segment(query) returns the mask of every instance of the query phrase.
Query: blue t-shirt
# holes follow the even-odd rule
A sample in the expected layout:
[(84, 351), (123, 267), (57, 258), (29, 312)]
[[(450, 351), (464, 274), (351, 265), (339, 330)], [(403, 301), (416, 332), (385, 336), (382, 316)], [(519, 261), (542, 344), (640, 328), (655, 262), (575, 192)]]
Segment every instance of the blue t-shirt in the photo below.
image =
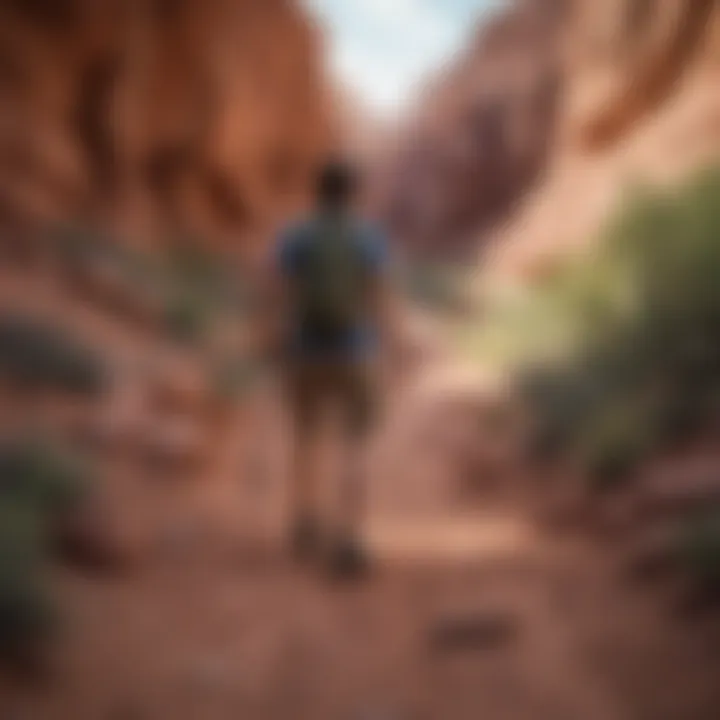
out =
[[(298, 322), (292, 326), (292, 335), (289, 339), (290, 352), (313, 356), (338, 355), (342, 357), (351, 357), (364, 356), (375, 348), (377, 341), (377, 333), (370, 322), (361, 323), (349, 330), (347, 334), (330, 340), (323, 338), (314, 337)], [(299, 267), (305, 245), (311, 239), (312, 225), (306, 221), (291, 225), (280, 234), (276, 248), (276, 263), (282, 275), (291, 280)], [(387, 245), (383, 235), (377, 228), (357, 220), (355, 233), (367, 265), (373, 273), (381, 274), (387, 262)]]

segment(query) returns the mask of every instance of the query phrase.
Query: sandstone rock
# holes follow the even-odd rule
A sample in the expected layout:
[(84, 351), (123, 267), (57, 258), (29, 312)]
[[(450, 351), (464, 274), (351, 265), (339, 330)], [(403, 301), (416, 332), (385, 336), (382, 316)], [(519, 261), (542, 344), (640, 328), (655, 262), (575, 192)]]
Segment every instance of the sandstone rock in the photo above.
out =
[(5, 112), (0, 123), (0, 213), (4, 222), (20, 228), (83, 218), (98, 226), (112, 225), (144, 245), (159, 246), (180, 229), (217, 239), (220, 247), (234, 246), (266, 232), (277, 211), (294, 205), (306, 190), (308, 173), (332, 140), (317, 33), (297, 3), (287, 0), (190, 0), (179, 2), (104, 0), (66, 0), (56, 3), (3, 2), (0, 8), (0, 36), (5, 60), (0, 95)]
[(645, 583), (664, 578), (678, 570), (680, 565), (677, 549), (677, 534), (667, 528), (660, 528), (647, 533), (629, 549), (627, 558), (624, 563), (624, 571), (627, 578), (632, 582)]
[(139, 384), (133, 381), (127, 382), (123, 381), (118, 383), (113, 393), (92, 413), (87, 416), (77, 429), (78, 438), (96, 448), (108, 451), (127, 449), (134, 441), (141, 423), (146, 414), (142, 389)]
[(413, 249), (444, 256), (465, 252), (476, 244), (477, 232), (503, 219), (526, 189), (533, 184), (544, 167), (553, 140), (561, 69), (559, 35), (562, 26), (562, 3), (551, 0), (534, 0), (514, 2), (479, 29), (474, 40), (458, 61), (427, 88), (418, 117), (398, 140), (399, 150), (390, 155), (389, 166), (383, 171), (385, 189), (380, 204), (395, 234)]
[(689, 3), (670, 0), (647, 2), (640, 0), (624, 0), (603, 4), (578, 1), (569, 44), (569, 61), (575, 62), (575, 71), (571, 81), (567, 114), (567, 127), (575, 141), (594, 149), (615, 142), (646, 113), (651, 112), (675, 90), (675, 86), (696, 61), (696, 54), (711, 26), (712, 15), (717, 13), (717, 5), (711, 0), (701, 0)]
[(639, 512), (646, 517), (679, 516), (708, 507), (711, 503), (720, 503), (720, 466), (715, 462), (694, 461), (696, 462), (673, 463), (664, 468), (657, 470), (643, 478), (639, 492)]
[(496, 649), (512, 641), (519, 629), (518, 620), (509, 613), (501, 611), (487, 611), (468, 614), (450, 615), (439, 618), (431, 628), (429, 637), (431, 649), (437, 652), (445, 652)]
[(106, 497), (94, 490), (75, 510), (66, 514), (55, 523), (53, 536), (57, 552), (63, 561), (86, 572), (108, 574), (126, 571), (133, 563), (136, 557), (136, 551), (129, 537), (124, 534), (117, 516)]
[(164, 304), (159, 293), (140, 287), (123, 273), (122, 269), (110, 261), (89, 263), (71, 273), (72, 291), (90, 304), (149, 330), (158, 330), (163, 320)]
[(615, 0), (606, 3), (572, 0), (562, 36), (563, 96), (555, 123), (556, 142), (542, 179), (526, 197), (507, 226), (495, 229), (484, 242), (491, 242), (496, 251), (488, 257), (487, 276), (505, 280), (534, 275), (566, 254), (590, 249), (600, 227), (626, 193), (629, 184), (668, 185), (720, 158), (720, 137), (717, 120), (720, 115), (720, 98), (714, 90), (720, 70), (718, 32), (720, 11), (713, 1), (683, 2), (679, 0)]
[(382, 166), (383, 190), (379, 202), (395, 233), (412, 250), (464, 259), (466, 252), (479, 253), (485, 268), (477, 287), (487, 287), (489, 281), (509, 281), (544, 273), (570, 252), (586, 248), (631, 182), (674, 183), (689, 173), (720, 158), (720, 97), (715, 90), (720, 72), (720, 10), (713, 0), (686, 2), (679, 0), (565, 0), (514, 0), (481, 27), (466, 53), (427, 88), (418, 116), (393, 139), (398, 150), (386, 153)]
[(199, 368), (192, 367), (174, 366), (159, 359), (157, 369), (152, 371), (147, 383), (146, 398), (146, 405), (152, 412), (164, 415), (169, 414), (183, 414), (197, 417), (201, 417), (207, 414), (211, 408), (214, 399), (208, 384), (207, 378)]
[(208, 461), (212, 443), (203, 425), (190, 418), (178, 417), (165, 417), (149, 421), (142, 426), (136, 440), (137, 446), (143, 456), (150, 464), (159, 469), (170, 472), (191, 472), (196, 470)]

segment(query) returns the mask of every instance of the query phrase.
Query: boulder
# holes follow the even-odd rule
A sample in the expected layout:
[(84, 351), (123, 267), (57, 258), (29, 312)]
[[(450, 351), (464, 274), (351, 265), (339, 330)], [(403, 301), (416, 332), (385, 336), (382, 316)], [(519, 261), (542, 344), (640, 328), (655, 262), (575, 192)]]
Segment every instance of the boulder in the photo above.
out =
[(134, 563), (137, 558), (137, 549), (126, 531), (121, 525), (119, 516), (107, 497), (100, 490), (91, 490), (88, 496), (74, 509), (65, 513), (55, 521), (52, 534), (55, 548), (60, 559), (73, 567), (92, 574), (114, 574), (126, 572)]

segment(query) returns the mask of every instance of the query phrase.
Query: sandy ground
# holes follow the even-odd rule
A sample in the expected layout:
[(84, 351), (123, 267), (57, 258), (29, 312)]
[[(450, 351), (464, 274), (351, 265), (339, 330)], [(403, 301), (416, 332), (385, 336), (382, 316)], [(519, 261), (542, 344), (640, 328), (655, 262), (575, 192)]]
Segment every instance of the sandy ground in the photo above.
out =
[(138, 525), (142, 554), (128, 576), (98, 581), (58, 570), (57, 584), (69, 617), (57, 647), (56, 675), (43, 687), (0, 689), (1, 720), (634, 720), (710, 720), (718, 717), (717, 692), (704, 653), (713, 649), (684, 641), (686, 633), (672, 631), (654, 603), (617, 585), (612, 557), (579, 536), (557, 535), (540, 528), (523, 479), (510, 472), (479, 483), (482, 492), (468, 497), (458, 459), (466, 419), (447, 408), (449, 398), (487, 392), (487, 385), (454, 371), (445, 358), (392, 386), (384, 422), (370, 452), (370, 515), (365, 534), (375, 562), (369, 579), (351, 586), (332, 585), (319, 567), (298, 567), (285, 556), (282, 543), (287, 493), (288, 457), (282, 412), (271, 389), (239, 415), (231, 433), (219, 447), (212, 468), (199, 479), (160, 479), (120, 457), (109, 478), (120, 513)]

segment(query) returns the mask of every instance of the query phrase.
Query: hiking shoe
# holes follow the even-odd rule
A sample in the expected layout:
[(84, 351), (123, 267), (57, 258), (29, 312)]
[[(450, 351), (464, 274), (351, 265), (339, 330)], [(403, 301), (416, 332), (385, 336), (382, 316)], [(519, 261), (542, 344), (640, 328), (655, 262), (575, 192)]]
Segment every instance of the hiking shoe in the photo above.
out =
[(290, 548), (293, 558), (299, 561), (305, 561), (310, 559), (319, 552), (321, 541), (321, 534), (318, 522), (313, 518), (306, 517), (297, 520), (292, 530), (290, 541)]
[(363, 547), (357, 540), (345, 539), (337, 543), (331, 552), (329, 560), (329, 570), (332, 578), (338, 580), (353, 580), (362, 578), (369, 572), (369, 559)]

